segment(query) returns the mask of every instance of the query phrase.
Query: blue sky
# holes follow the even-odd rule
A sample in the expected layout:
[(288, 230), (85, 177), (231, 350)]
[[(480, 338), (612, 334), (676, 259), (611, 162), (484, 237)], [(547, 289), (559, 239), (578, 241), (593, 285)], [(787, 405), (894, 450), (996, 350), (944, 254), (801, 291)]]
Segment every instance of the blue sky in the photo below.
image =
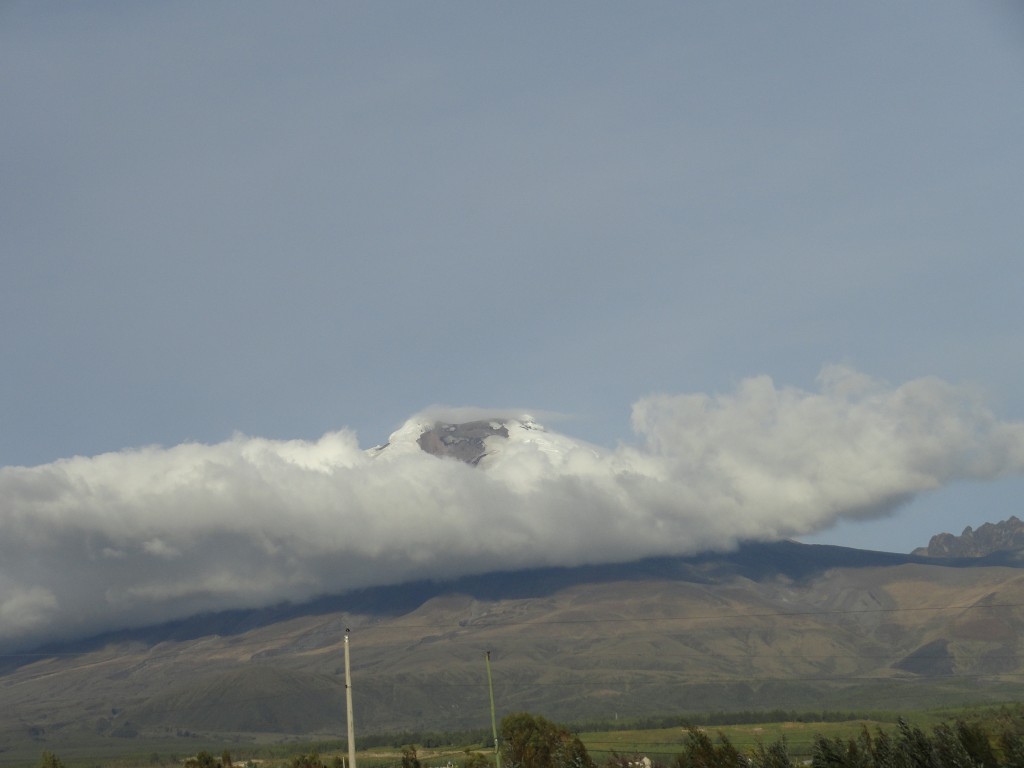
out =
[[(274, 440), (316, 440), (326, 432), (350, 428), (364, 448), (383, 441), (410, 416), (433, 404), (529, 409), (550, 415), (548, 427), (610, 449), (640, 441), (630, 423), (632, 405), (654, 395), (729, 395), (753, 377), (769, 376), (777, 388), (813, 392), (824, 367), (839, 363), (892, 388), (931, 377), (972, 392), (1004, 424), (1024, 421), (1021, 287), (1024, 283), (1024, 13), (1014, 3), (411, 3), (7, 3), (0, 7), (0, 206), (3, 236), (0, 276), (0, 466), (31, 466), (153, 445), (218, 444), (237, 433)], [(885, 520), (830, 529), (809, 539), (907, 552), (936, 533), (1022, 513), (1018, 466), (978, 481), (940, 483)]]

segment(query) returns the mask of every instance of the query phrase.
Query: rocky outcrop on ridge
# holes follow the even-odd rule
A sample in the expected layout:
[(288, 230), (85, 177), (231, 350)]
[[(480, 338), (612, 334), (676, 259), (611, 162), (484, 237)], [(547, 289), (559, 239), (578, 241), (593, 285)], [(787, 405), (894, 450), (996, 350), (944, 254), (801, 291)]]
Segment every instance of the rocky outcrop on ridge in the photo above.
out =
[(959, 537), (949, 533), (941, 533), (932, 537), (928, 546), (915, 549), (912, 554), (931, 557), (982, 557), (1000, 551), (1012, 551), (1024, 549), (1024, 523), (1014, 515), (1008, 519), (995, 524), (985, 523), (975, 530), (970, 526), (966, 527)]

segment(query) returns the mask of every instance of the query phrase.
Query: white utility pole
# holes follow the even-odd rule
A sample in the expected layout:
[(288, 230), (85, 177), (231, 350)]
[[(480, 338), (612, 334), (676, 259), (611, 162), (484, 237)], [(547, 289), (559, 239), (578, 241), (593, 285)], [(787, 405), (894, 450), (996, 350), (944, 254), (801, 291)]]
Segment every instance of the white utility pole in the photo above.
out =
[(356, 768), (354, 724), (350, 667), (349, 640), (349, 629), (346, 627), (344, 639), (344, 663), (346, 698), (347, 724), (348, 754), (349, 752), (349, 768)]

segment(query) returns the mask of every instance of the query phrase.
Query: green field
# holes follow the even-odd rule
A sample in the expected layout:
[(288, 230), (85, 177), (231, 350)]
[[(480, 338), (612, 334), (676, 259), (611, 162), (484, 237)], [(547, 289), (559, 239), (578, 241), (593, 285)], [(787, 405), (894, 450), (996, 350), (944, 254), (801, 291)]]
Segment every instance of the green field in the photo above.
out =
[[(601, 767), (615, 756), (629, 758), (647, 756), (655, 763), (669, 765), (683, 750), (691, 727), (701, 728), (716, 741), (722, 735), (744, 754), (762, 744), (766, 746), (784, 739), (793, 758), (798, 762), (810, 759), (815, 737), (854, 739), (865, 730), (895, 732), (900, 717), (928, 732), (937, 725), (961, 720), (980, 723), (995, 732), (1010, 722), (1024, 725), (1024, 705), (1010, 704), (998, 706), (946, 708), (907, 712), (872, 712), (843, 718), (836, 713), (821, 717), (800, 714), (797, 719), (771, 722), (750, 722), (750, 712), (735, 716), (731, 724), (728, 712), (688, 723), (680, 716), (678, 725), (653, 728), (622, 728), (613, 726), (586, 726), (577, 733), (595, 762)], [(136, 740), (131, 751), (114, 753), (101, 747), (60, 749), (56, 744), (44, 747), (58, 756), (67, 768), (156, 768), (182, 765), (188, 757), (204, 750), (218, 758), (227, 750), (236, 768), (248, 765), (264, 768), (290, 767), (295, 756), (316, 753), (327, 767), (347, 762), (347, 747), (337, 740), (308, 741), (295, 738), (263, 744), (249, 740), (215, 744), (197, 741), (194, 751), (183, 751), (179, 741), (173, 744), (152, 740)], [(462, 766), (470, 752), (480, 752), (490, 757), (493, 749), (484, 747), (478, 734), (416, 734), (433, 746), (416, 745), (423, 768)], [(389, 768), (401, 765), (401, 745), (416, 738), (371, 736), (366, 741), (383, 745), (359, 749), (356, 760), (360, 768)], [(7, 768), (33, 768), (39, 764), (39, 754), (0, 752), (0, 766)]]

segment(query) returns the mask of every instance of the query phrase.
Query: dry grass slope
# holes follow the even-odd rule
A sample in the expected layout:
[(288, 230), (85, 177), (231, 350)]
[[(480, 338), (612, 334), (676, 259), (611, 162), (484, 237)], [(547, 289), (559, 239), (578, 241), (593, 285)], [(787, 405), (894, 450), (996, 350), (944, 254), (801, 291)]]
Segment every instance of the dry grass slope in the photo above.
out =
[[(903, 708), (1007, 700), (1024, 693), (1021, 647), (1024, 624), (1024, 570), (1004, 559), (941, 560), (784, 543), (748, 547), (733, 555), (660, 560), (606, 568), (561, 569), (498, 575), (417, 589), (424, 597), (412, 609), (368, 610), (373, 595), (360, 594), (357, 609), (279, 610), (280, 621), (232, 620), (238, 630), (204, 635), (198, 624), (163, 642), (125, 637), (21, 665), (0, 676), (0, 736), (5, 744), (38, 745), (175, 737), (179, 731), (198, 732), (212, 739), (264, 738), (298, 734), (343, 735), (344, 723), (341, 642), (345, 626), (352, 627), (353, 689), (358, 727), (364, 732), (485, 728), (489, 721), (483, 651), (492, 651), (495, 693), (500, 713), (529, 710), (562, 721), (595, 721), (689, 712), (785, 708), (801, 710)], [(214, 617), (218, 629), (232, 624), (222, 617)]]

